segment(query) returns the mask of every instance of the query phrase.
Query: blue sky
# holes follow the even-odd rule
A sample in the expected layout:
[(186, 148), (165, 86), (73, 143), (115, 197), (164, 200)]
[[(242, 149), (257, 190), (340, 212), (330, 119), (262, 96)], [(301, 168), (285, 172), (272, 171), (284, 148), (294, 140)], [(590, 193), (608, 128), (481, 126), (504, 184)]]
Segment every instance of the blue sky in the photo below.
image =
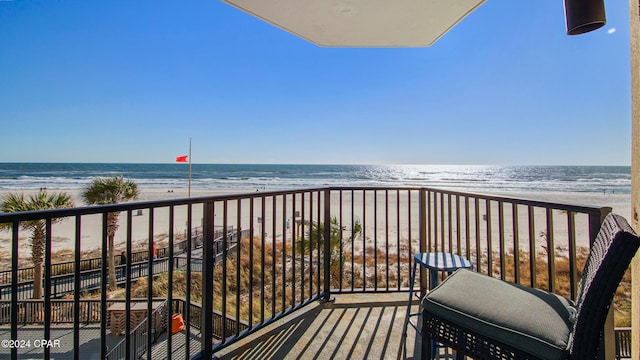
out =
[(171, 1), (5, 1), (0, 1), (0, 162), (173, 162), (176, 156), (186, 154), (192, 137), (194, 163), (459, 164), (630, 165), (631, 122), (628, 1), (607, 1), (607, 26), (590, 34), (570, 37), (565, 34), (563, 0), (532, 2), (489, 0), (430, 48), (398, 49), (352, 49), (320, 48), (215, 0)]

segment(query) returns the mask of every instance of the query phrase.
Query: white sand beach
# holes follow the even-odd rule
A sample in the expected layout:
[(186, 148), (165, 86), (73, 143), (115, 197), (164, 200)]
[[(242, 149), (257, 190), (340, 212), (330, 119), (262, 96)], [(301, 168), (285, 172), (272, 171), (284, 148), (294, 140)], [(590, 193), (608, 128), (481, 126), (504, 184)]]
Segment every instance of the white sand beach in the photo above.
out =
[[(504, 196), (559, 203), (612, 207), (615, 212), (629, 219), (631, 206), (629, 194), (566, 193), (550, 193), (498, 194)], [(396, 218), (389, 219), (390, 226), (388, 230), (375, 232), (374, 209), (373, 201), (368, 197), (365, 201), (367, 214), (360, 221), (365, 220), (365, 237), (376, 238), (382, 245), (385, 237), (393, 239), (406, 236), (408, 224), (405, 218), (406, 206), (401, 206), (399, 217), (400, 226), (396, 227), (394, 223)], [(81, 252), (101, 249), (102, 243), (102, 218), (98, 215), (81, 217)], [(53, 225), (52, 232), (53, 243), (51, 248), (55, 252), (62, 250), (74, 250), (75, 219), (68, 219)], [(149, 219), (146, 208), (139, 214), (134, 211), (131, 228), (131, 237), (135, 248), (145, 248), (149, 237)], [(141, 194), (137, 201), (143, 201), (187, 198), (187, 189), (141, 189)], [(168, 208), (154, 210), (153, 238), (161, 243), (167, 239), (169, 228)], [(186, 230), (187, 215), (186, 206), (180, 206), (175, 209), (174, 228), (175, 234), (184, 234)], [(222, 191), (192, 190), (191, 197), (237, 194), (241, 193), (255, 195), (255, 190), (240, 191), (236, 190)], [(120, 226), (116, 235), (116, 249), (124, 249), (127, 236), (127, 229), (125, 215), (121, 214)], [(20, 234), (21, 244), (19, 250), (21, 262), (27, 262), (31, 251), (27, 240), (29, 233), (22, 230)], [(8, 230), (1, 230), (0, 235), (0, 254), (9, 254), (11, 249), (10, 234)], [(270, 199), (264, 203), (268, 213), (263, 220), (268, 239), (272, 238), (272, 224), (269, 210), (273, 206)], [(200, 227), (202, 216), (202, 205), (193, 207), (192, 227)], [(228, 226), (237, 226), (235, 203), (231, 203), (227, 210), (228, 218)], [(577, 239), (586, 239), (585, 226), (586, 219), (578, 217), (576, 221), (578, 230)], [(261, 210), (260, 199), (254, 204), (253, 225), (256, 230), (262, 225), (257, 219)], [(248, 205), (243, 205), (243, 213), (240, 225), (246, 229), (252, 221), (248, 211)], [(282, 238), (282, 214), (277, 209), (276, 241)], [(81, 190), (66, 191), (72, 196), (77, 206), (85, 206), (81, 198)], [(354, 208), (363, 211), (363, 198), (355, 196), (353, 200)], [(346, 195), (342, 202), (349, 201), (349, 211), (345, 210), (345, 223), (350, 222), (349, 215), (351, 201)], [(379, 201), (377, 211), (380, 215), (377, 219), (378, 225), (384, 216), (381, 212), (384, 201)], [(389, 191), (389, 206), (396, 204), (395, 191)], [(418, 230), (418, 222), (414, 220), (411, 224), (411, 232), (415, 234)], [(417, 208), (418, 196), (412, 196), (412, 207)], [(339, 213), (338, 204), (332, 205), (334, 215)], [(222, 226), (220, 217), (213, 220), (216, 226)], [(362, 252), (362, 247), (359, 243), (354, 250)], [(384, 191), (379, 191), (378, 199), (385, 195)], [(10, 193), (5, 191), (0, 193), (0, 198)], [(559, 223), (555, 228), (561, 228), (567, 224)], [(493, 229), (497, 229), (499, 224), (493, 223)], [(518, 217), (527, 216), (522, 211)], [(289, 204), (287, 212), (291, 212), (292, 208)], [(314, 219), (317, 214), (317, 207), (314, 211)], [(49, 193), (57, 190), (48, 188)], [(216, 207), (216, 213), (223, 209)], [(297, 200), (298, 210), (302, 209)], [(25, 194), (34, 193), (26, 190)], [(586, 245), (584, 241), (578, 245)]]
[[(102, 217), (98, 215), (81, 216), (81, 253), (97, 251), (102, 248)], [(75, 221), (72, 217), (52, 225), (52, 253), (67, 250), (72, 254), (75, 247)], [(140, 215), (147, 212), (143, 209), (142, 213), (133, 212), (131, 231), (131, 237), (135, 248), (143, 248), (149, 236), (149, 224), (148, 217)], [(136, 202), (172, 199), (187, 198), (187, 189), (172, 190), (164, 189), (142, 189)], [(166, 240), (168, 232), (168, 209), (158, 209), (154, 215), (154, 239), (160, 242)], [(10, 230), (0, 230), (0, 270), (9, 265), (1, 259), (10, 259), (11, 243), (11, 235)], [(28, 265), (30, 257), (29, 232), (21, 229), (19, 236), (20, 241), (19, 250), (20, 263)], [(127, 236), (126, 215), (120, 214), (119, 228), (117, 232), (115, 241), (117, 249), (124, 249)], [(47, 192), (66, 192), (71, 196), (76, 207), (82, 207), (87, 206), (82, 199), (81, 190), (59, 190), (48, 188)], [(182, 211), (176, 211), (174, 225), (182, 233), (186, 227), (187, 216), (186, 207), (182, 207)], [(234, 193), (237, 191), (191, 191), (191, 197), (212, 196)], [(194, 220), (202, 217), (201, 207), (194, 207)], [(26, 196), (36, 193), (36, 190), (17, 192)], [(0, 191), (0, 199), (11, 193), (16, 193), (9, 191)], [(194, 227), (199, 226), (200, 220), (194, 222)]]

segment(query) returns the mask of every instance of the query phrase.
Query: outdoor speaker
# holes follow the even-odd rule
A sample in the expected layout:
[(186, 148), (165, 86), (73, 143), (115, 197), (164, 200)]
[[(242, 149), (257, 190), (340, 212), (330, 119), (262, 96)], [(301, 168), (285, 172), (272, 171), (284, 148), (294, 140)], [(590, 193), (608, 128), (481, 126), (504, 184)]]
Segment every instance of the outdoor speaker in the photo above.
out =
[(567, 35), (577, 35), (589, 32), (597, 29), (605, 25), (606, 21), (604, 2), (604, 0), (565, 0), (565, 11), (567, 31)]

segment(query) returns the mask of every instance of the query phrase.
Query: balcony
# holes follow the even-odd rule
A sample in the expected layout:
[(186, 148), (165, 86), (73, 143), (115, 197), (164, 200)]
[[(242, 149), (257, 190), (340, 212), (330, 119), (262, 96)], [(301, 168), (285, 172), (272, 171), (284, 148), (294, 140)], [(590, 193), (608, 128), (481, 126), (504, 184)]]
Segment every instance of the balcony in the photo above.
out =
[[(301, 358), (347, 355), (364, 358), (419, 358), (419, 340), (411, 328), (406, 339), (401, 336), (407, 303), (412, 254), (420, 252), (445, 251), (463, 255), (473, 263), (474, 270), (509, 281), (542, 288), (574, 299), (583, 261), (603, 219), (611, 209), (419, 188), (325, 188), (157, 201), (26, 213), (0, 214), (0, 223), (9, 223), (11, 243), (11, 269), (0, 274), (0, 339), (20, 339), (15, 347), (0, 347), (0, 358), (148, 358), (274, 357), (289, 353)], [(31, 253), (24, 240), (31, 235), (21, 224), (42, 220), (46, 228), (43, 299), (31, 299), (34, 281), (34, 268), (19, 268), (19, 259)], [(120, 212), (119, 233), (125, 240), (128, 262), (115, 255), (116, 289), (108, 289), (107, 213)], [(74, 243), (72, 262), (54, 263), (53, 241), (64, 237)], [(83, 253), (82, 238), (96, 232), (103, 242), (97, 256)], [(142, 228), (148, 235), (142, 244), (135, 245), (133, 232)], [(173, 314), (181, 315), (185, 328), (174, 334)], [(417, 286), (426, 292), (428, 276), (423, 271)], [(605, 331), (615, 345), (613, 323)], [(150, 256), (154, 241), (158, 241), (157, 259)], [(64, 219), (71, 234), (61, 230), (59, 219)]]

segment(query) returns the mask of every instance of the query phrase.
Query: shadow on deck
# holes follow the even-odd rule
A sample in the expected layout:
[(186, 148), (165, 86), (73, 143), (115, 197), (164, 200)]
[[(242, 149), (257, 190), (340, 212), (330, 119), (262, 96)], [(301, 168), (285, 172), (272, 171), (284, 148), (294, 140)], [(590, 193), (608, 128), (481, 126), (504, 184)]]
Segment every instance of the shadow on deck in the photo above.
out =
[[(409, 325), (406, 344), (406, 354), (403, 350), (405, 343), (402, 338), (402, 334), (408, 297), (408, 293), (379, 294), (359, 294), (337, 295), (334, 303), (313, 303), (298, 312), (294, 313), (223, 349), (215, 354), (219, 359), (331, 359), (336, 358), (347, 359), (420, 359), (420, 340), (415, 331)], [(417, 311), (417, 301), (411, 310)]]
[[(334, 303), (314, 302), (299, 310), (218, 351), (215, 356), (220, 359), (406, 359), (420, 360), (421, 341), (415, 330), (409, 326), (405, 343), (402, 336), (408, 293), (372, 293), (368, 294), (338, 294)], [(100, 359), (100, 326), (91, 324), (80, 326), (80, 355), (83, 360)], [(60, 346), (51, 348), (51, 359), (73, 359), (73, 327), (65, 325), (51, 326), (51, 339), (60, 339)], [(31, 339), (31, 347), (19, 350), (18, 359), (43, 359), (43, 349), (33, 347), (33, 340), (43, 338), (43, 326), (20, 326), (19, 339)], [(172, 359), (185, 359), (186, 332), (182, 331), (172, 336)], [(166, 330), (156, 340), (152, 349), (152, 359), (168, 359)], [(200, 352), (200, 334), (198, 329), (191, 329), (189, 352), (191, 357)], [(124, 338), (107, 334), (107, 347), (111, 348)], [(10, 328), (2, 326), (0, 330), (0, 339), (10, 339)], [(10, 349), (0, 348), (0, 359), (10, 359)], [(453, 358), (441, 351), (441, 359)], [(418, 301), (412, 307), (412, 312), (418, 311)]]

